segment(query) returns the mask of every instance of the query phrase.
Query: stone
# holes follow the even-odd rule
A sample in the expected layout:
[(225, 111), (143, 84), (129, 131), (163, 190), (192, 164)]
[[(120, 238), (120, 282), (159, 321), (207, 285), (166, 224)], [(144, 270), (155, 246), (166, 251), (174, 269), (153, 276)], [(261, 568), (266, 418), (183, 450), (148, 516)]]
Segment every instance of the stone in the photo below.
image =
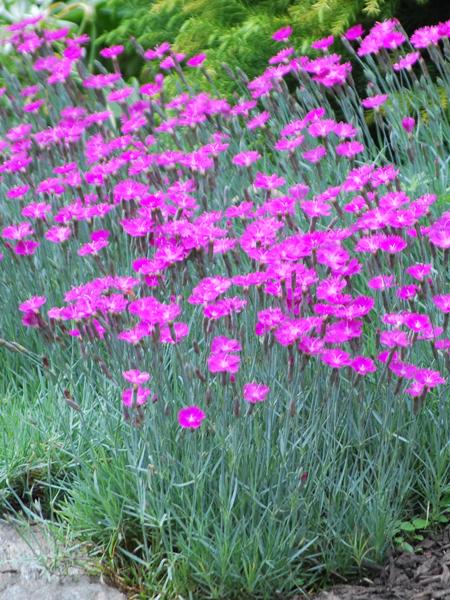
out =
[(30, 534), (24, 538), (14, 525), (0, 522), (0, 600), (126, 600), (126, 596), (116, 589), (104, 583), (97, 577), (92, 577), (85, 573), (81, 567), (64, 564), (64, 559), (60, 565), (55, 559), (59, 555), (64, 556), (64, 548), (52, 553), (51, 545), (41, 529), (37, 526), (29, 526)]

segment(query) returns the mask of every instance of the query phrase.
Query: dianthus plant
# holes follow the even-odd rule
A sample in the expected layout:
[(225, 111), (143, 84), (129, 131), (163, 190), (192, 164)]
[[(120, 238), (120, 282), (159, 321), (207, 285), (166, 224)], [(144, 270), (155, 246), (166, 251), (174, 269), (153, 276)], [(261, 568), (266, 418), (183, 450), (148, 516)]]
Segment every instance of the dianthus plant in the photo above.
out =
[[(3, 335), (19, 330), (20, 344), (45, 357), (44, 368), (68, 390), (75, 371), (113, 383), (127, 419), (138, 426), (157, 402), (176, 408), (180, 427), (196, 429), (214, 421), (214, 414), (224, 410), (237, 417), (271, 403), (299, 403), (312, 387), (320, 386), (324, 404), (332, 394), (344, 402), (353, 394), (363, 401), (379, 390), (391, 391), (392, 402), (410, 402), (415, 411), (432, 398), (448, 394), (450, 290), (449, 286), (450, 212), (445, 205), (448, 195), (450, 55), (450, 21), (417, 30), (409, 39), (396, 19), (382, 22), (366, 32), (357, 24), (341, 39), (352, 59), (347, 61), (333, 49), (333, 37), (315, 41), (308, 58), (289, 45), (290, 27), (273, 34), (281, 48), (260, 76), (249, 82), (242, 73), (234, 74), (242, 95), (229, 100), (191, 89), (183, 73), (199, 68), (213, 85), (206, 56), (188, 57), (173, 51), (168, 43), (152, 49), (137, 49), (147, 61), (152, 78), (139, 86), (125, 82), (120, 71), (122, 45), (102, 49), (93, 74), (84, 65), (88, 36), (73, 36), (68, 29), (47, 30), (42, 19), (34, 18), (6, 27), (5, 40), (14, 47), (21, 68), (16, 77), (4, 71), (0, 97), (1, 280), (5, 309), (1, 317)], [(179, 75), (179, 95), (168, 98), (164, 88), (168, 73)], [(361, 98), (352, 78), (355, 68), (367, 81), (367, 93)], [(13, 304), (23, 325), (11, 327)]]

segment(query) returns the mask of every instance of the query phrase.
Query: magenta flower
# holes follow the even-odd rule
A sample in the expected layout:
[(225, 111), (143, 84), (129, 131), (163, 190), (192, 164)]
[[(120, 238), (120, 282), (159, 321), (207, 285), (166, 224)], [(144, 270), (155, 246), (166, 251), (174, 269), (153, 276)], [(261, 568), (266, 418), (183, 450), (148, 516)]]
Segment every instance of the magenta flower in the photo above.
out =
[(269, 112), (267, 111), (263, 111), (255, 116), (247, 122), (247, 129), (251, 130), (264, 127), (267, 122), (270, 118), (271, 116)]
[(450, 248), (450, 227), (446, 228), (438, 228), (432, 227), (428, 234), (428, 238), (431, 243), (435, 246), (446, 250)]
[(335, 132), (336, 125), (337, 125), (335, 121), (331, 119), (318, 119), (314, 120), (308, 128), (308, 132), (313, 138), (323, 137), (323, 138), (327, 137), (330, 133)]
[(404, 331), (396, 330), (391, 331), (382, 331), (380, 335), (380, 343), (388, 348), (407, 347), (411, 345), (411, 341), (408, 336)]
[(279, 29), (272, 35), (272, 39), (275, 41), (282, 42), (287, 41), (292, 34), (293, 30), (291, 26), (286, 26)]
[(361, 103), (364, 108), (369, 109), (373, 109), (377, 110), (386, 102), (388, 98), (388, 94), (379, 94), (381, 95), (377, 95), (371, 96), (365, 99), (363, 99)]
[(114, 46), (107, 47), (99, 51), (100, 55), (105, 58), (116, 58), (123, 53), (124, 49), (124, 45), (116, 45)]
[(432, 327), (431, 321), (428, 315), (417, 313), (405, 313), (403, 322), (406, 326), (413, 331), (419, 333)]
[(383, 291), (396, 285), (395, 281), (395, 277), (392, 275), (379, 275), (368, 280), (368, 283), (369, 288), (380, 291)]
[(410, 117), (406, 117), (402, 119), (402, 126), (405, 131), (409, 134), (413, 132), (416, 123), (414, 118)]
[(440, 372), (425, 368), (421, 368), (416, 370), (415, 378), (416, 382), (425, 387), (429, 389), (442, 385), (446, 383), (446, 379), (442, 377)]
[(125, 407), (132, 407), (134, 402), (139, 406), (144, 405), (147, 401), (148, 398), (151, 393), (151, 389), (141, 387), (137, 387), (137, 389), (131, 388), (124, 389), (122, 393), (122, 402)]
[(357, 40), (363, 36), (364, 30), (363, 26), (360, 24), (356, 24), (348, 29), (344, 34), (344, 37), (349, 41), (353, 41)]
[(19, 305), (19, 310), (22, 312), (31, 312), (37, 314), (41, 306), (46, 303), (47, 299), (45, 296), (34, 296)]
[(206, 54), (202, 53), (201, 53), (192, 57), (185, 62), (188, 67), (195, 68), (199, 67), (205, 62), (206, 58)]
[(179, 342), (186, 337), (189, 333), (189, 328), (188, 324), (181, 322), (176, 322), (171, 325), (165, 325), (161, 327), (160, 334), (160, 343), (175, 344)]
[(342, 368), (348, 366), (352, 364), (351, 358), (349, 354), (343, 350), (339, 349), (326, 349), (321, 352), (320, 357), (321, 361), (326, 364), (332, 368)]
[(239, 341), (235, 339), (229, 338), (225, 336), (217, 336), (212, 339), (211, 345), (211, 354), (220, 353), (226, 353), (239, 352), (241, 349), (241, 345)]
[(331, 34), (330, 36), (316, 40), (311, 43), (311, 48), (319, 50), (327, 50), (334, 42), (334, 38)]
[(84, 244), (78, 249), (77, 254), (80, 256), (97, 255), (100, 250), (108, 246), (109, 244), (107, 240), (103, 239), (103, 240), (94, 241)]
[(19, 199), (26, 195), (30, 189), (31, 188), (27, 185), (22, 185), (24, 186), (17, 186), (13, 188), (10, 188), (7, 193), (7, 197), (11, 199)]
[(432, 264), (425, 264), (417, 263), (406, 268), (405, 272), (415, 279), (422, 281), (431, 273), (432, 268)]
[(160, 59), (169, 51), (171, 47), (169, 42), (164, 42), (157, 46), (153, 49), (145, 51), (144, 57), (148, 60)]
[(199, 428), (206, 416), (202, 409), (195, 405), (182, 408), (178, 413), (178, 423), (182, 428), (195, 429)]
[(441, 312), (446, 313), (450, 313), (450, 294), (446, 294), (448, 295), (437, 295), (433, 297), (433, 301), (435, 305)]
[(37, 249), (40, 245), (38, 242), (31, 240), (18, 241), (14, 248), (14, 253), (20, 256), (30, 256), (34, 255)]
[(256, 188), (260, 188), (270, 190), (276, 189), (281, 186), (285, 184), (285, 179), (275, 174), (270, 175), (262, 172), (258, 172), (253, 183)]
[(217, 352), (210, 355), (208, 359), (208, 368), (211, 373), (219, 373), (221, 372), (226, 373), (226, 372), (234, 374), (238, 372), (240, 364), (240, 358), (238, 355), (232, 354), (225, 352)]
[(146, 372), (135, 369), (122, 372), (123, 378), (136, 386), (140, 386), (150, 380), (150, 374)]
[(364, 376), (377, 370), (376, 366), (373, 360), (367, 357), (363, 356), (356, 356), (351, 362), (351, 368), (357, 372), (360, 375)]
[(400, 286), (396, 292), (397, 297), (398, 297), (403, 300), (409, 301), (414, 299), (417, 295), (418, 291), (419, 291), (418, 286), (417, 286), (413, 284), (411, 285)]
[(392, 65), (394, 70), (394, 71), (398, 72), (404, 69), (408, 71), (412, 71), (412, 66), (417, 63), (420, 58), (420, 52), (411, 52), (401, 57), (397, 62)]
[(325, 146), (319, 145), (308, 151), (303, 152), (302, 157), (309, 162), (315, 164), (319, 162), (327, 153)]
[(128, 98), (134, 91), (134, 87), (125, 87), (111, 92), (108, 94), (107, 99), (110, 102), (122, 102)]
[(243, 385), (243, 396), (244, 400), (252, 404), (264, 401), (270, 391), (270, 387), (266, 385), (262, 384), (254, 383), (248, 383)]
[(310, 355), (320, 355), (323, 350), (324, 350), (325, 342), (320, 338), (312, 336), (303, 336), (298, 343), (298, 349), (305, 354)]
[(412, 397), (419, 397), (423, 394), (424, 390), (424, 386), (419, 382), (417, 381), (413, 381), (410, 386), (406, 389), (405, 388), (405, 393), (406, 393)]
[(249, 167), (253, 163), (261, 158), (260, 152), (255, 151), (246, 151), (235, 155), (232, 159), (233, 164), (238, 166)]
[(71, 236), (71, 231), (70, 227), (66, 227), (62, 226), (62, 227), (55, 226), (46, 231), (44, 235), (45, 239), (53, 243), (61, 243), (68, 240)]
[(365, 146), (361, 142), (355, 141), (348, 141), (340, 143), (336, 147), (336, 152), (339, 156), (343, 156), (347, 158), (352, 158), (365, 150)]
[(23, 222), (18, 224), (5, 227), (2, 232), (1, 235), (3, 238), (13, 240), (21, 240), (34, 234), (34, 230), (29, 222)]
[(47, 215), (51, 212), (52, 208), (50, 204), (43, 202), (34, 202), (25, 206), (21, 211), (21, 215), (28, 218), (37, 219), (45, 219)]
[(440, 40), (442, 36), (438, 25), (434, 26), (425, 26), (418, 29), (414, 32), (410, 39), (411, 44), (418, 49), (422, 48), (426, 48), (432, 45), (437, 45)]
[(395, 254), (403, 251), (407, 247), (407, 243), (401, 236), (392, 235), (386, 236), (380, 238), (379, 246), (381, 250), (387, 253), (391, 254)]

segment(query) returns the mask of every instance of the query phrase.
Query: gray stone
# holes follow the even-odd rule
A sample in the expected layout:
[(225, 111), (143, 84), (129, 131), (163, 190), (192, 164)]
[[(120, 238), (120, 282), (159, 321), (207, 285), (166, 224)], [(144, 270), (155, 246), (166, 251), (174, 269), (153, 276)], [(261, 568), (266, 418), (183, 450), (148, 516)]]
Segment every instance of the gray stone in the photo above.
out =
[(0, 600), (125, 600), (125, 595), (100, 581), (98, 577), (92, 577), (86, 574), (81, 567), (75, 566), (74, 561), (68, 561), (66, 549), (62, 548), (52, 548), (48, 538), (39, 527), (30, 526), (29, 530), (30, 534), (24, 538), (13, 525), (0, 522)]

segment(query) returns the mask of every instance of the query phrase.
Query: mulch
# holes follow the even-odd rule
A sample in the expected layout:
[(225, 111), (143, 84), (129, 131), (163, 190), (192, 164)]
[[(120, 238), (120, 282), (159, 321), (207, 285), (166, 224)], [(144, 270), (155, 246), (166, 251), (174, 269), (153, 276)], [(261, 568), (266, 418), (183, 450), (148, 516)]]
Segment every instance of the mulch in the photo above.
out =
[(311, 597), (311, 600), (450, 600), (450, 527), (439, 533), (428, 537), (418, 545), (414, 553), (403, 552), (392, 554), (386, 565), (372, 579), (368, 578), (356, 585), (338, 585)]

